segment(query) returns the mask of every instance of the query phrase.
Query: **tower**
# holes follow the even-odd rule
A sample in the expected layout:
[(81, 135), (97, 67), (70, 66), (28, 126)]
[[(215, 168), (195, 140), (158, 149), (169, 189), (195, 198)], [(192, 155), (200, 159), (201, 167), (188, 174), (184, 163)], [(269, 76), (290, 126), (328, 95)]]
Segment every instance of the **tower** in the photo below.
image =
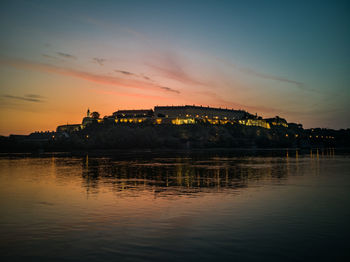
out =
[(87, 113), (87, 117), (90, 117), (90, 111), (88, 107)]

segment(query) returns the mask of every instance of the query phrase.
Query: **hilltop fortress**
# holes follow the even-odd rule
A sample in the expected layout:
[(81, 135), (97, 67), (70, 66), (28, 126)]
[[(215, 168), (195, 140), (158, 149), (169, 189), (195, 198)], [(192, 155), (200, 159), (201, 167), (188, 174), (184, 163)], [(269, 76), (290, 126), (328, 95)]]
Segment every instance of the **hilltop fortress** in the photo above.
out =
[(118, 110), (108, 116), (100, 117), (100, 113), (87, 111), (80, 124), (58, 126), (56, 132), (35, 132), (28, 135), (12, 135), (0, 139), (0, 148), (7, 152), (40, 150), (51, 151), (62, 151), (99, 149), (151, 149), (155, 148), (162, 149), (174, 148), (179, 149), (202, 148), (272, 148), (291, 147), (295, 148), (330, 147), (350, 147), (349, 130), (337, 130), (317, 128), (303, 129), (302, 124), (289, 123), (284, 119), (277, 116), (273, 118), (263, 118), (243, 110), (207, 107), (191, 105), (183, 106), (156, 106), (152, 109), (128, 110)]
[(97, 112), (90, 113), (89, 108), (86, 117), (84, 117), (81, 124), (65, 125), (61, 125), (57, 127), (57, 132), (66, 132), (68, 133), (81, 130), (94, 123), (125, 124), (138, 124), (147, 123), (160, 125), (164, 124), (173, 125), (184, 125), (206, 123), (215, 125), (236, 124), (250, 126), (256, 126), (268, 129), (270, 129), (272, 125), (279, 126), (288, 127), (288, 122), (284, 119), (279, 117), (264, 119), (259, 116), (251, 114), (243, 110), (239, 110), (198, 106), (192, 105), (187, 105), (183, 106), (155, 106), (154, 109), (128, 110), (118, 110), (111, 115), (100, 118)]

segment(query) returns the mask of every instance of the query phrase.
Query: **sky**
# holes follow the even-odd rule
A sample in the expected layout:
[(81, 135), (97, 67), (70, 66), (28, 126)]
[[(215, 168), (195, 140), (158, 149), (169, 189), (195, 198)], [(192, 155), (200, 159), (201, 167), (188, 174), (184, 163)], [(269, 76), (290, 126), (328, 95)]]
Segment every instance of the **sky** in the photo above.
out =
[(302, 123), (305, 128), (317, 127), (330, 128), (350, 128), (350, 1), (223, 1), (149, 1), (19, 1), (1, 1), (0, 17), (0, 135), (27, 134), (34, 131), (55, 130), (57, 125), (80, 123), (88, 108), (92, 111), (98, 111), (102, 116), (109, 115), (120, 109), (148, 109), (158, 105), (198, 105), (247, 110), (251, 113), (266, 117), (280, 116), (291, 122)]

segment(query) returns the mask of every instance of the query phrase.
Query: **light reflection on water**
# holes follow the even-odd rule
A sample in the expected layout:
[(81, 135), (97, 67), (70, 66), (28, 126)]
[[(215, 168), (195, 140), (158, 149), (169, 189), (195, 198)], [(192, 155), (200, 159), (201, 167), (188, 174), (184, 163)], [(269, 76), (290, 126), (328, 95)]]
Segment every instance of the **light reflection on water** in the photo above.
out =
[(121, 261), (240, 260), (276, 260), (334, 259), (346, 255), (347, 236), (350, 232), (348, 223), (350, 198), (349, 154), (336, 155), (333, 149), (300, 152), (290, 150), (260, 154), (243, 154), (239, 152), (207, 153), (155, 153), (121, 154), (102, 157), (91, 156), (73, 157), (54, 155), (43, 157), (7, 156), (0, 158), (0, 198), (1, 208), (0, 229), (1, 237), (0, 248), (4, 258), (15, 260), (31, 259), (52, 261), (72, 260), (95, 261), (111, 259)]

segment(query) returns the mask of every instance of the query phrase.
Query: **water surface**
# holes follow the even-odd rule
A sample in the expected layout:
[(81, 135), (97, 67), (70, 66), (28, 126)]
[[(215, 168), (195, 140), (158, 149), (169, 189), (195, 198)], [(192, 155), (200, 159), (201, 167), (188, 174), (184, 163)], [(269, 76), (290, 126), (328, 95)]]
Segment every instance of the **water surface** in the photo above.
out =
[(99, 261), (106, 260), (129, 261), (286, 261), (325, 260), (341, 260), (349, 258), (350, 172), (350, 155), (337, 153), (333, 148), (306, 152), (288, 151), (248, 153), (236, 152), (165, 152), (120, 153), (103, 156), (74, 156), (50, 154), (40, 156), (22, 155), (11, 155), (0, 157), (0, 246), (1, 256), (7, 261), (33, 260), (38, 261)]

